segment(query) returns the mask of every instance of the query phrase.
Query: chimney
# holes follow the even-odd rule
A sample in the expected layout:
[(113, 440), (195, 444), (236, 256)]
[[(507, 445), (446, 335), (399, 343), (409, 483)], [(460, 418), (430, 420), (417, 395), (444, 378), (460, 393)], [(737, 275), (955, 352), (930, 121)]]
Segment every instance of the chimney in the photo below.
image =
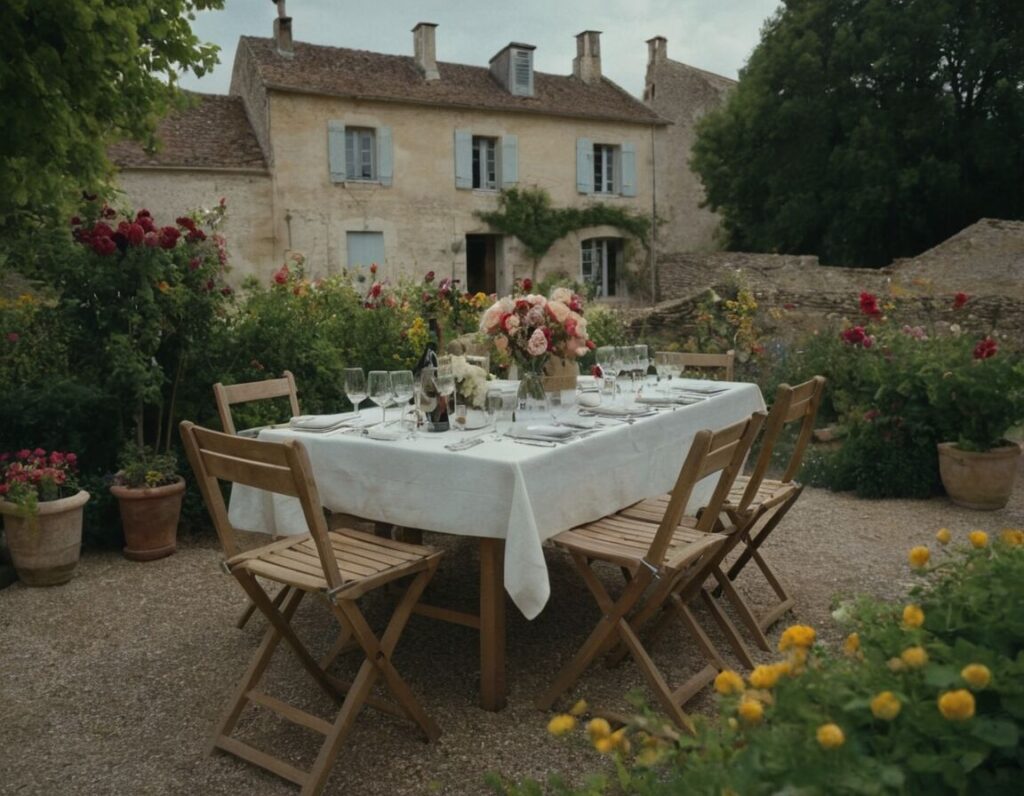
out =
[(275, 19), (273, 29), (276, 48), (279, 55), (289, 58), (294, 56), (294, 52), (292, 32), (292, 18), (286, 15), (285, 0), (273, 0), (277, 8), (278, 15)]
[(536, 48), (532, 45), (512, 42), (492, 57), (489, 63), (492, 76), (512, 95), (532, 97), (534, 93), (533, 58), (533, 52)]
[(649, 65), (667, 60), (667, 39), (663, 36), (657, 36), (647, 40), (649, 57), (648, 62)]
[(427, 81), (440, 80), (440, 75), (437, 67), (436, 58), (435, 33), (436, 23), (420, 22), (412, 30), (414, 37), (414, 58), (417, 66)]
[(600, 83), (602, 77), (600, 51), (600, 31), (584, 31), (576, 36), (577, 46), (577, 54), (573, 61), (573, 75), (587, 85)]

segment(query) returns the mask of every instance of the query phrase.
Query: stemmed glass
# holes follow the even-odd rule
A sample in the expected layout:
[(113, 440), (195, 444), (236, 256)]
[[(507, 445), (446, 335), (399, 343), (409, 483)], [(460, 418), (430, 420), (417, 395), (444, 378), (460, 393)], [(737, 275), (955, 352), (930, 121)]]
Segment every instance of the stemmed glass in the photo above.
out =
[[(409, 402), (413, 398), (415, 391), (415, 382), (413, 374), (411, 370), (391, 371), (391, 381), (395, 402), (401, 409), (400, 424), (404, 418)], [(413, 422), (413, 431), (415, 431), (415, 419)]]
[(596, 349), (595, 355), (597, 363), (601, 370), (603, 380), (606, 387), (610, 384), (614, 390), (615, 380), (620, 364), (616, 346), (603, 346)]
[(360, 418), (360, 403), (365, 400), (368, 396), (365, 377), (362, 368), (346, 368), (344, 371), (344, 391), (347, 398), (354, 408), (356, 418)]
[(488, 418), (488, 423), (493, 429), (495, 440), (501, 440), (501, 435), (498, 431), (498, 424), (499, 414), (504, 411), (504, 397), (501, 391), (497, 389), (492, 389), (487, 392), (485, 398), (485, 411)]
[[(440, 364), (437, 368), (433, 376), (433, 382), (439, 396), (445, 397), (448, 410), (449, 419), (449, 423), (453, 425), (455, 418), (455, 412), (454, 397), (456, 389), (456, 383), (454, 374), (450, 364)], [(447, 399), (449, 395), (453, 396), (453, 400), (449, 403)]]
[(382, 409), (382, 417), (381, 426), (386, 425), (386, 407), (392, 402), (394, 395), (391, 380), (391, 374), (386, 371), (371, 371), (368, 376), (368, 388), (369, 398)]

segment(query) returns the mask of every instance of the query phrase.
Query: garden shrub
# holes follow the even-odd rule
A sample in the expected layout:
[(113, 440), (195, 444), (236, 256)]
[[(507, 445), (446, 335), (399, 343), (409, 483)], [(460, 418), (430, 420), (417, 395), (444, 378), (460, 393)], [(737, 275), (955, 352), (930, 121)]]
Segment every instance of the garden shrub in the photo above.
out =
[[(779, 662), (758, 666), (747, 678), (726, 670), (714, 682), (720, 698), (717, 717), (695, 717), (696, 734), (682, 734), (652, 714), (639, 715), (630, 725), (614, 732), (602, 718), (586, 724), (593, 746), (613, 757), (614, 775), (595, 774), (581, 789), (553, 779), (545, 789), (535, 782), (512, 784), (491, 776), (491, 787), (503, 794), (703, 794), (803, 794), (996, 794), (1017, 792), (1024, 769), (1024, 676), (1024, 530), (1005, 530), (995, 540), (979, 530), (969, 533), (969, 545), (944, 553), (952, 535), (945, 528), (938, 533), (941, 556), (923, 545), (910, 551), (911, 567), (925, 580), (898, 605), (868, 598), (840, 606), (835, 615), (850, 633), (839, 651), (814, 644), (814, 629), (797, 624), (781, 634)], [(553, 718), (548, 729), (554, 734), (572, 737), (578, 718), (567, 715)], [(581, 715), (587, 708), (581, 703), (573, 711)]]

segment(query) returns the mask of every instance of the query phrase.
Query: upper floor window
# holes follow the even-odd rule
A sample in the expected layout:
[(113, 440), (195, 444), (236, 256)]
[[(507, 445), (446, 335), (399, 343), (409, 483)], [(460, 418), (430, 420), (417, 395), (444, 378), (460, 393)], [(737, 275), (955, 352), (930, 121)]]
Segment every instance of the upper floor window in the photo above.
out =
[(377, 179), (376, 137), (374, 128), (346, 128), (345, 132), (346, 166), (346, 178), (350, 180), (364, 180), (371, 181)]
[(472, 171), (472, 188), (477, 189), (484, 189), (493, 190), (497, 189), (497, 138), (473, 136)]
[(497, 190), (510, 188), (518, 182), (518, 139), (516, 135), (492, 136), (474, 135), (471, 130), (455, 129), (454, 134), (454, 149), (455, 185), (457, 189)]
[(619, 148), (615, 146), (602, 144), (595, 144), (593, 148), (594, 176), (593, 184), (595, 193), (618, 193), (619, 181), (616, 176), (619, 163)]

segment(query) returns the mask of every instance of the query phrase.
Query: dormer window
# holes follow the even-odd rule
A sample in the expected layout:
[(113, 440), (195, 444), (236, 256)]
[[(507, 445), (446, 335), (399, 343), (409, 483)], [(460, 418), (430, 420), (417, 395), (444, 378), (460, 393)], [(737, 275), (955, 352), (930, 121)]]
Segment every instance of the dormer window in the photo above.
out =
[(519, 95), (532, 96), (533, 91), (532, 51), (515, 49), (512, 54), (513, 81), (512, 88), (512, 93)]

